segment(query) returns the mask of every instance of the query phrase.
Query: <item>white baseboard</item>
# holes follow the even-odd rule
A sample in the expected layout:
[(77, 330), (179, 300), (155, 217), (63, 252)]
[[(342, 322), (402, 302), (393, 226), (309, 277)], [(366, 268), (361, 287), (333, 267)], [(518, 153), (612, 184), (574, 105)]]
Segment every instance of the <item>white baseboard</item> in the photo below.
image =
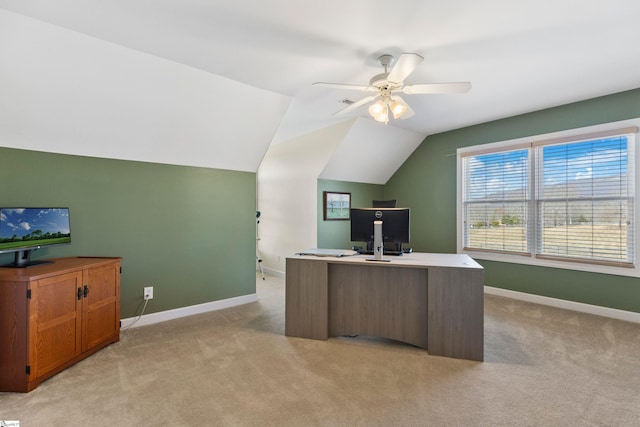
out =
[(598, 306), (582, 303), (525, 293), (516, 291), (493, 287), (485, 286), (485, 293), (539, 304), (549, 306), (601, 316), (636, 323), (640, 323), (640, 313)]
[(264, 272), (277, 277), (280, 277), (284, 278), (285, 276), (285, 272), (277, 270), (276, 270), (266, 267), (263, 266), (263, 270)]
[[(489, 286), (485, 286), (484, 291), (488, 294), (574, 311), (581, 312), (640, 324), (640, 313), (598, 306), (531, 294)], [(121, 328), (126, 329), (149, 325), (192, 315), (219, 310), (245, 304), (258, 301), (256, 293), (242, 296), (185, 307), (144, 315), (138, 319), (138, 317), (121, 319)], [(269, 274), (284, 277), (284, 273), (276, 270), (265, 269)]]
[(197, 314), (223, 309), (258, 301), (256, 293), (246, 295), (185, 307), (169, 310), (144, 315), (139, 318), (137, 317), (121, 319), (121, 329), (128, 329), (166, 321)]

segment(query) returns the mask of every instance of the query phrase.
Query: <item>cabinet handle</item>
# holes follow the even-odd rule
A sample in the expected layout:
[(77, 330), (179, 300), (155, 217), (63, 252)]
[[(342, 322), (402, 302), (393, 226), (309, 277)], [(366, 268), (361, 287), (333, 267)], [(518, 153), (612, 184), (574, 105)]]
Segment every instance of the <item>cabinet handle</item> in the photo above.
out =
[(87, 297), (89, 293), (89, 289), (88, 285), (84, 285), (84, 295), (85, 299)]
[(83, 296), (82, 290), (83, 289), (79, 287), (78, 289), (77, 287), (77, 299), (80, 300), (82, 299), (82, 294)]

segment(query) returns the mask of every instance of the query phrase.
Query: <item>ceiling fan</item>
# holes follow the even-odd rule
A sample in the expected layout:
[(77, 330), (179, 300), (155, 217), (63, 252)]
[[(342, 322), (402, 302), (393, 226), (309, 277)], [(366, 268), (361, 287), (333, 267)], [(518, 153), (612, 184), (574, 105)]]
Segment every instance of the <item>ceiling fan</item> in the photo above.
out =
[(320, 82), (312, 83), (319, 86), (336, 89), (358, 90), (365, 92), (373, 92), (374, 94), (352, 103), (344, 109), (338, 111), (332, 115), (344, 114), (354, 110), (361, 106), (378, 98), (381, 98), (369, 107), (369, 113), (379, 122), (388, 123), (390, 111), (395, 119), (407, 119), (415, 114), (406, 102), (396, 93), (401, 92), (408, 95), (419, 94), (440, 94), (467, 93), (471, 88), (471, 82), (433, 83), (404, 85), (404, 81), (424, 59), (421, 55), (414, 53), (402, 53), (391, 70), (387, 70), (395, 58), (389, 54), (384, 54), (378, 57), (378, 61), (384, 68), (384, 73), (378, 74), (371, 78), (368, 86)]

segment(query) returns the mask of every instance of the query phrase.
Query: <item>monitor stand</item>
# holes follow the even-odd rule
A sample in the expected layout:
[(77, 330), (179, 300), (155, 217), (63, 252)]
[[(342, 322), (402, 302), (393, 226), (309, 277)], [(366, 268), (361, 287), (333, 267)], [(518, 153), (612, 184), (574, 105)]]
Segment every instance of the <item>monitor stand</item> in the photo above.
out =
[(0, 267), (13, 268), (25, 268), (37, 265), (48, 264), (54, 263), (53, 261), (43, 260), (30, 260), (31, 253), (36, 249), (32, 249), (30, 250), (23, 250), (15, 252), (14, 262), (4, 265), (0, 266)]
[(383, 221), (374, 221), (374, 241), (373, 246), (374, 258), (366, 258), (367, 261), (390, 262), (391, 259), (383, 257), (383, 248), (384, 248), (382, 236), (382, 229)]

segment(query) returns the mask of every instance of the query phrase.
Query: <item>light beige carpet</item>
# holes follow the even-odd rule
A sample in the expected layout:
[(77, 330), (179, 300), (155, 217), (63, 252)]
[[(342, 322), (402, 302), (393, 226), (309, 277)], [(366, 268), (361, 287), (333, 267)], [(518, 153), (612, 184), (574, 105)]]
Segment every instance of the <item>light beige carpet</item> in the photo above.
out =
[(429, 356), (425, 351), (400, 343), (374, 338), (332, 338), (328, 342), (284, 337), (284, 279), (267, 276), (267, 281), (257, 280), (258, 302), (216, 312), (123, 331), (121, 340), (41, 384), (29, 394), (0, 393), (0, 420), (21, 420), (21, 426), (348, 426), (640, 426), (640, 325), (489, 296), (485, 299), (485, 363)]

